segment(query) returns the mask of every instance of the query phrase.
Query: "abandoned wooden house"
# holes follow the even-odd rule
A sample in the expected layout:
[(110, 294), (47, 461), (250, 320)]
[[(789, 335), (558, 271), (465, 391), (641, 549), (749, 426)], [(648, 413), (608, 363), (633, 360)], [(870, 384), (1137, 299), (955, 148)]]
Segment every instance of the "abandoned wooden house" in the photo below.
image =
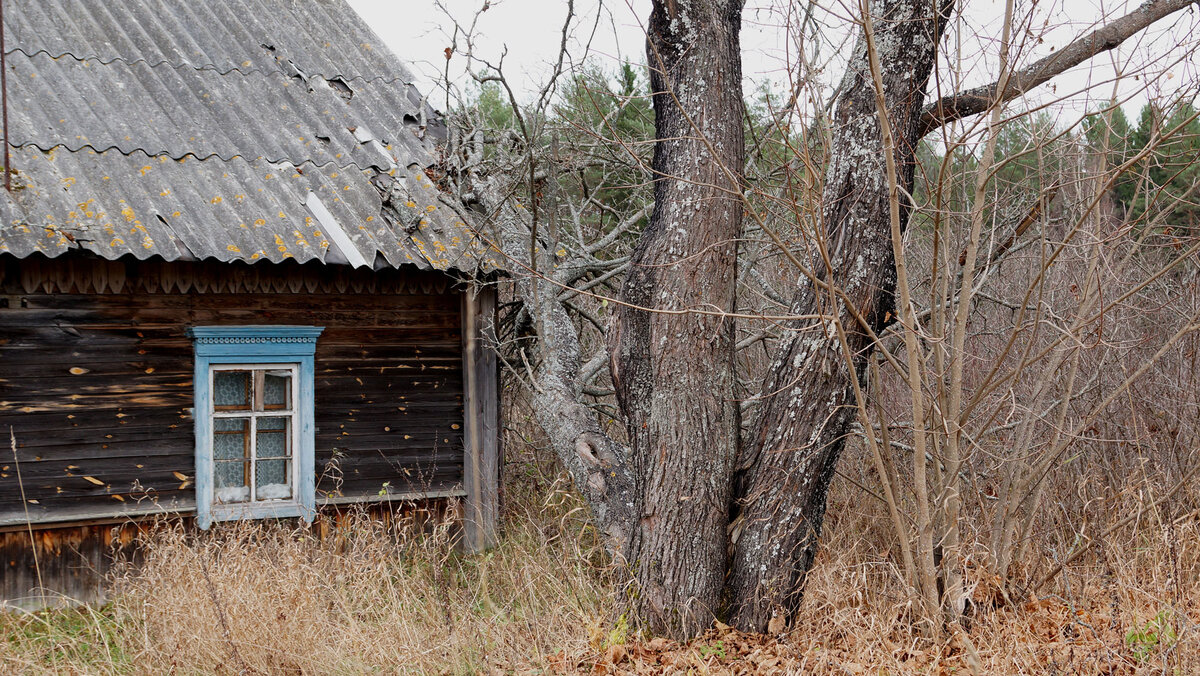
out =
[(0, 550), (3, 602), (27, 603), (38, 584), (72, 599), (94, 599), (114, 530), (157, 515), (175, 515), (203, 529), (222, 519), (311, 518), (321, 510), (349, 504), (460, 498), (466, 547), (486, 546), (495, 523), (498, 450), (497, 360), (485, 345), (496, 302), (487, 281), (498, 256), (468, 227), (461, 209), (426, 176), (446, 135), (443, 122), (412, 85), (411, 74), (343, 0), (123, 0), (119, 2), (8, 0), (3, 11), (8, 188), (0, 191)]

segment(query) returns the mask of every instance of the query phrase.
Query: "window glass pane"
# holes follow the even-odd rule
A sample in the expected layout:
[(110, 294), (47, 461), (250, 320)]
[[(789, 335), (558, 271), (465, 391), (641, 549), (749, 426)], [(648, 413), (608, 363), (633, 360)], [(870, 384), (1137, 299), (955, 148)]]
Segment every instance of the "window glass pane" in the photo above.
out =
[(257, 432), (257, 458), (285, 457), (289, 455), (289, 443), (290, 439), (289, 428), (290, 418), (282, 417), (264, 417), (258, 419)]
[[(214, 414), (211, 418), (213, 461), (213, 499), (216, 504), (231, 504), (278, 500), (288, 501), (295, 498), (293, 487), (295, 468), (292, 463), (297, 401), (293, 401), (294, 373), (290, 368), (245, 364), (232, 368), (212, 368), (212, 397)], [(228, 417), (232, 411), (236, 417)]]
[(263, 395), (263, 407), (268, 410), (290, 408), (291, 380), (290, 373), (286, 371), (268, 371), (264, 374)]
[(216, 370), (213, 374), (213, 396), (214, 406), (218, 408), (248, 408), (250, 403), (251, 374), (247, 371)]
[(225, 460), (245, 457), (248, 453), (247, 443), (249, 428), (249, 418), (213, 418), (214, 438), (213, 445), (214, 457), (218, 460)]
[(217, 502), (224, 503), (244, 502), (249, 500), (250, 494), (245, 475), (246, 464), (240, 460), (231, 462), (216, 462), (214, 472), (215, 498)]
[(260, 417), (258, 420), (257, 430), (264, 431), (281, 432), (287, 430), (290, 420), (290, 416), (270, 416), (268, 417)]
[(291, 491), (288, 473), (288, 460), (258, 460), (256, 471), (256, 496), (260, 500), (291, 498)]

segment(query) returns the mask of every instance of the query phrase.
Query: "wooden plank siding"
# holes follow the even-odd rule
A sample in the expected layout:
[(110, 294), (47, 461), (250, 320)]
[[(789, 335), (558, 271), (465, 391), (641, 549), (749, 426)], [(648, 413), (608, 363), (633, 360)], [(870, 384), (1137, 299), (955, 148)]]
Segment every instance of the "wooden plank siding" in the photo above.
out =
[[(186, 513), (194, 504), (194, 442), (191, 416), (193, 363), (189, 325), (288, 324), (326, 327), (317, 343), (315, 379), (317, 496), (336, 502), (377, 499), (385, 484), (390, 493), (462, 494), (464, 454), (463, 294), (446, 274), (413, 270), (357, 270), (319, 265), (105, 260), (70, 255), (54, 259), (0, 257), (0, 422), (5, 450), (0, 455), (0, 525), (30, 521), (80, 520), (163, 510)], [(10, 426), (16, 439), (17, 459), (7, 447)]]
[(103, 580), (112, 573), (121, 560), (136, 562), (138, 557), (136, 542), (138, 534), (154, 526), (147, 522), (142, 524), (128, 523), (113, 525), (88, 524), (45, 530), (0, 532), (0, 557), (4, 570), (0, 577), (0, 608), (9, 605), (29, 610), (65, 604), (102, 602), (104, 598)]

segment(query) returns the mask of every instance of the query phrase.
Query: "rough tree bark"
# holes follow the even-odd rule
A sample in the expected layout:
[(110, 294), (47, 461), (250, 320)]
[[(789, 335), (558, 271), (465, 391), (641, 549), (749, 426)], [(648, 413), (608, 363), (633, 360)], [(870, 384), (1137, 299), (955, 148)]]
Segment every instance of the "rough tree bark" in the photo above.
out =
[(637, 614), (656, 632), (682, 638), (694, 635), (710, 624), (722, 596), (728, 557), (727, 526), (731, 479), (740, 431), (738, 402), (734, 400), (735, 336), (733, 320), (721, 314), (734, 310), (738, 241), (742, 233), (741, 176), (745, 159), (739, 35), (743, 0), (655, 0), (650, 18), (647, 41), (657, 140), (653, 159), (655, 210), (634, 251), (620, 307), (610, 337), (613, 381), (626, 422), (634, 470), (641, 487), (637, 521), (626, 557), (637, 581), (629, 596)]
[[(854, 412), (850, 377), (862, 377), (873, 343), (871, 332), (878, 334), (892, 318), (895, 277), (885, 173), (875, 93), (868, 65), (865, 40), (860, 37), (841, 85), (842, 94), (835, 106), (822, 201), (826, 256), (818, 256), (811, 268), (821, 281), (840, 291), (836, 296), (802, 279), (791, 306), (794, 314), (837, 316), (845, 329), (852, 360), (845, 359), (831, 321), (814, 328), (796, 323), (778, 348), (761, 390), (762, 400), (739, 464), (739, 515), (733, 525), (735, 543), (729, 583), (729, 598), (733, 623), (744, 630), (764, 631), (774, 615), (790, 620), (798, 608), (806, 574), (811, 566), (826, 506), (826, 494)], [(897, 139), (896, 159), (904, 188), (911, 188), (924, 92), (952, 4), (946, 0), (937, 5), (925, 0), (901, 0), (871, 3), (887, 107)]]

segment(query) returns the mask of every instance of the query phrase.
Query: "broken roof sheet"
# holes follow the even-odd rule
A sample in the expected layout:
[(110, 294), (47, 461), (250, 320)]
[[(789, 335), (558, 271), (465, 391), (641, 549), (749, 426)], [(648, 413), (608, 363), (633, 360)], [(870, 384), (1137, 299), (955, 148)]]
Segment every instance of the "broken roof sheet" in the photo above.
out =
[(497, 267), (497, 254), (474, 234), (455, 205), (424, 174), (435, 160), (440, 121), (411, 85), (407, 72), (342, 0), (223, 0), (200, 3), (177, 0), (130, 0), (120, 3), (61, 0), (9, 0), (4, 11), (8, 42), (10, 129), (14, 191), (0, 197), (0, 252), (54, 256), (78, 246), (110, 259), (130, 254), (138, 258), (321, 261), (359, 266), (402, 265), (468, 271)]
[(116, 148), (126, 155), (135, 151), (178, 158), (185, 156), (258, 159), (389, 168), (398, 160), (365, 147), (350, 129), (368, 129), (384, 145), (397, 144), (396, 154), (426, 166), (434, 160), (429, 150), (410, 129), (421, 126), (418, 106), (405, 96), (410, 85), (352, 80), (345, 82), (346, 94), (321, 81), (262, 72), (220, 74), (215, 71), (118, 61), (108, 64), (38, 54), (11, 58), (9, 71), (10, 135), (14, 146), (34, 145), (46, 149), (62, 146), (69, 150)]

